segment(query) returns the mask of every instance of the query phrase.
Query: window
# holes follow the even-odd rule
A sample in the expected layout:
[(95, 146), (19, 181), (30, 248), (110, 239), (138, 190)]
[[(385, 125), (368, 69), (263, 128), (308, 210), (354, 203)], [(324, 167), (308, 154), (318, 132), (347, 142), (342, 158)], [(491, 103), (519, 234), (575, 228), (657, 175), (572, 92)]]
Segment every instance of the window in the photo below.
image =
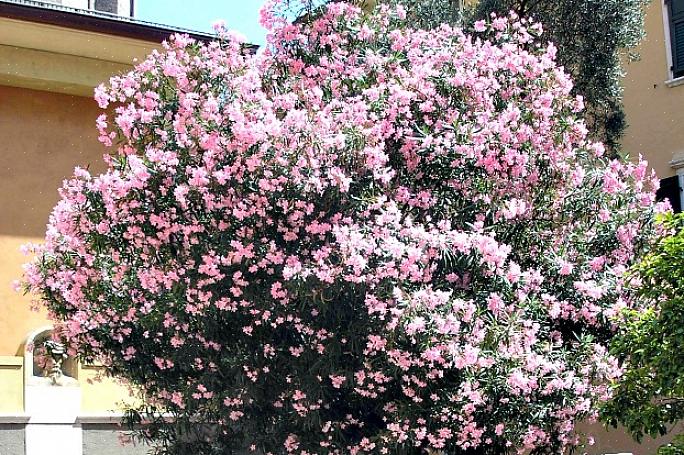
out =
[(671, 69), (673, 78), (684, 77), (684, 0), (666, 0), (666, 5), (669, 21), (670, 43), (672, 63)]
[(669, 200), (673, 210), (676, 214), (681, 211), (681, 203), (680, 194), (681, 190), (679, 180), (679, 176), (675, 174), (675, 176), (662, 179), (660, 182), (660, 187), (657, 192), (656, 196), (657, 200), (661, 201), (665, 199)]
[(115, 14), (119, 13), (118, 12), (118, 0), (95, 0), (94, 5), (94, 9), (97, 11)]

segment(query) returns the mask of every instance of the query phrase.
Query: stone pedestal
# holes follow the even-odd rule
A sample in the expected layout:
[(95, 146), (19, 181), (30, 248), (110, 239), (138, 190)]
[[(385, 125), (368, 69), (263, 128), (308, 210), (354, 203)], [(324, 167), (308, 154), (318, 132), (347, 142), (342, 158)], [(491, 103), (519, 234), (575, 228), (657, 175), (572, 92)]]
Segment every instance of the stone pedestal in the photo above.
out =
[(58, 453), (62, 455), (81, 455), (83, 444), (81, 426), (76, 420), (80, 412), (81, 396), (81, 389), (76, 386), (56, 386), (55, 385), (30, 385), (25, 388), (25, 412), (30, 418), (25, 430), (25, 445), (26, 455), (43, 455), (47, 453)]

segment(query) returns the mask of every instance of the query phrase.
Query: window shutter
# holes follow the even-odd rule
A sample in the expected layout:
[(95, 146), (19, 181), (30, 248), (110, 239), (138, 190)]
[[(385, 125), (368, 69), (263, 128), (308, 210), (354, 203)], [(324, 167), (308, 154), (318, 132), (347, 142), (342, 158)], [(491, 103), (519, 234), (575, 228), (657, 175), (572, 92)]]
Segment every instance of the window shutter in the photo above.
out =
[(118, 0), (94, 0), (94, 8), (96, 11), (109, 13), (114, 14), (118, 13)]
[(669, 0), (669, 10), (670, 22), (672, 57), (673, 64), (672, 71), (674, 77), (684, 76), (684, 0)]
[(679, 177), (675, 175), (675, 176), (666, 178), (660, 180), (660, 187), (656, 194), (657, 200), (661, 201), (665, 199), (669, 200), (673, 210), (676, 214), (681, 211), (681, 207)]

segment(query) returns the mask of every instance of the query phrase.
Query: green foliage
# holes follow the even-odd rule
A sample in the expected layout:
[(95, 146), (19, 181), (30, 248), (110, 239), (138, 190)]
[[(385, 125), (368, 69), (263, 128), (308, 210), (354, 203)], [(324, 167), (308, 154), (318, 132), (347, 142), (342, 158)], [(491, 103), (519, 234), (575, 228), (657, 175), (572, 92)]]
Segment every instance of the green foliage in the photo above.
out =
[[(625, 372), (621, 382), (617, 385), (614, 398), (603, 410), (603, 419), (615, 426), (621, 423), (639, 441), (644, 435), (657, 436), (666, 434), (674, 424), (684, 419), (684, 333), (684, 229), (684, 216), (668, 214), (662, 220), (666, 233), (651, 253), (636, 269), (641, 281), (640, 296), (648, 304), (648, 309), (642, 311), (634, 310), (627, 312), (625, 322), (612, 346), (615, 355), (625, 360)], [(660, 449), (659, 455), (684, 455), (684, 439), (681, 435), (674, 443)]]
[(417, 27), (429, 29), (438, 27), (441, 23), (459, 24), (468, 16), (467, 12), (468, 10), (464, 8), (462, 0), (386, 0), (383, 2), (392, 6), (401, 5), (406, 8), (412, 23)]
[(660, 448), (657, 455), (684, 455), (684, 435), (678, 435), (672, 443), (666, 445)]

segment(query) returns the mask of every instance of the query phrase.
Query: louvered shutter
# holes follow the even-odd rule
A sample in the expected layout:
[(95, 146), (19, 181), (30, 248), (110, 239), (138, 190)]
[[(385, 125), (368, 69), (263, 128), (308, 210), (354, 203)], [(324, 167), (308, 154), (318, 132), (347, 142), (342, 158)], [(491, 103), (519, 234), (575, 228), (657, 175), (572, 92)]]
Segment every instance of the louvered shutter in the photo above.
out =
[(669, 6), (670, 25), (671, 37), (672, 57), (673, 65), (672, 70), (674, 78), (684, 76), (684, 0), (668, 0)]
[(659, 201), (666, 199), (669, 200), (673, 210), (676, 214), (681, 211), (680, 191), (679, 178), (680, 177), (676, 176), (661, 179), (660, 183), (660, 187), (657, 192), (656, 196)]

